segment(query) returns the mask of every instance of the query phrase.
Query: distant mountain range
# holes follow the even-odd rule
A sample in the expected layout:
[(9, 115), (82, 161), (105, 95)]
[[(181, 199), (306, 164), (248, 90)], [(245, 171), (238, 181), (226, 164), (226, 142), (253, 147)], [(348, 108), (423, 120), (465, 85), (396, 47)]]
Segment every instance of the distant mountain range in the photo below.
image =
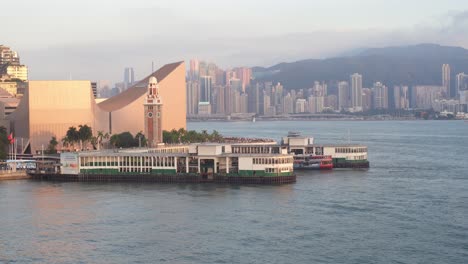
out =
[(442, 64), (448, 63), (451, 67), (452, 87), (455, 82), (455, 75), (460, 72), (468, 73), (468, 50), (460, 47), (443, 46), (435, 44), (419, 44), (419, 45), (364, 49), (351, 52), (346, 56), (324, 59), (311, 59), (288, 63), (281, 63), (268, 68), (254, 66), (253, 71), (258, 80), (265, 81), (281, 82), (288, 89), (296, 89), (312, 87), (314, 81), (332, 81), (349, 80), (350, 75), (357, 72), (363, 75), (363, 87), (371, 87), (374, 82), (379, 81), (390, 87), (401, 84), (408, 85), (441, 85), (442, 80)]

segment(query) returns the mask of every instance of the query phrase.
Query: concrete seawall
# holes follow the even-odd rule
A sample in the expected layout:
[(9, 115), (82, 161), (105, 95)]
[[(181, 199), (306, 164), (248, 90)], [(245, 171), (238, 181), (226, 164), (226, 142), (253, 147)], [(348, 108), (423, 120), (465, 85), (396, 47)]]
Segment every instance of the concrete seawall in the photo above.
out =
[(32, 178), (25, 172), (27, 171), (18, 171), (14, 172), (8, 171), (4, 171), (0, 172), (0, 181), (3, 180), (15, 180), (28, 179)]

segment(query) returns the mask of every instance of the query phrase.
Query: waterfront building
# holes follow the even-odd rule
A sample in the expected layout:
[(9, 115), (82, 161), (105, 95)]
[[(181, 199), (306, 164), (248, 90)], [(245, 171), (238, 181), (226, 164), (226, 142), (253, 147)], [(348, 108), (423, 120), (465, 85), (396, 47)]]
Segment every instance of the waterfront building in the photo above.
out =
[(338, 83), (338, 109), (341, 110), (349, 108), (350, 104), (349, 103), (349, 96), (350, 92), (349, 87), (349, 83), (345, 81), (342, 81)]
[(305, 113), (307, 108), (307, 101), (304, 99), (298, 99), (297, 98), (296, 103), (295, 113)]
[(199, 102), (198, 107), (198, 114), (201, 115), (210, 115), (212, 112), (211, 106), (210, 102)]
[(445, 98), (448, 98), (455, 95), (454, 92), (452, 95), (451, 86), (451, 72), (450, 65), (448, 64), (443, 64), (442, 67), (442, 85), (444, 88), (442, 96)]
[(359, 73), (355, 73), (350, 76), (351, 82), (351, 107), (354, 113), (355, 112), (360, 112), (363, 110), (362, 103), (362, 88), (363, 90), (362, 83), (362, 75), (358, 74)]
[[(72, 126), (86, 125), (91, 126), (94, 132), (101, 131), (111, 134), (129, 131), (134, 134), (145, 130), (144, 118), (134, 118), (144, 116), (144, 104), (146, 97), (149, 78), (153, 75), (158, 81), (161, 96), (164, 100), (164, 110), (167, 114), (162, 116), (162, 130), (168, 130), (186, 128), (186, 116), (185, 69), (183, 61), (166, 65), (123, 92), (102, 102), (97, 103), (93, 95), (90, 81), (30, 81), (23, 97), (16, 110), (6, 118), (12, 124), (11, 130), (17, 136), (25, 139), (25, 149), (27, 153), (34, 153), (41, 149), (42, 145), (47, 146), (52, 136), (60, 140), (64, 137), (68, 128)], [(64, 147), (59, 143), (59, 149)]]
[(287, 153), (287, 149), (274, 142), (266, 142), (262, 143), (236, 143), (232, 144), (214, 143), (168, 146), (160, 146), (156, 148), (142, 149), (125, 149), (109, 151), (61, 153), (60, 168), (59, 173), (53, 173), (42, 177), (40, 172), (32, 172), (33, 177), (55, 179), (71, 179), (85, 181), (114, 180), (141, 180), (165, 182), (214, 182), (237, 183), (288, 183), (295, 182), (295, 176), (293, 172), (293, 156)]
[(433, 101), (443, 99), (446, 87), (442, 86), (425, 86), (421, 85), (419, 86), (413, 86), (412, 91), (412, 108), (423, 109), (429, 110), (433, 108)]

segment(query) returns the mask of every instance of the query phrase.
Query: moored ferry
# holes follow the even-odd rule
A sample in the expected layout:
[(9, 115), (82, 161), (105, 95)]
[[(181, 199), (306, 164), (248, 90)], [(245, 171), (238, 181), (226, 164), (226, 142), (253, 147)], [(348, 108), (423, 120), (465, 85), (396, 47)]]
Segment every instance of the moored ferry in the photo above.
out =
[(300, 155), (300, 154), (294, 156), (294, 169), (297, 170), (329, 170), (333, 169), (333, 163), (332, 158), (331, 156), (317, 155)]
[(328, 159), (331, 158), (332, 168), (369, 168), (368, 153), (367, 146), (356, 144), (314, 144), (314, 137), (307, 137), (303, 136), (298, 132), (289, 132), (287, 136), (282, 138), (282, 146), (287, 148), (289, 153), (294, 154), (294, 165), (295, 169), (332, 169), (328, 166), (319, 166), (314, 163), (314, 158), (328, 163)]
[(183, 183), (234, 183), (275, 184), (292, 183), (297, 180), (293, 170), (293, 156), (283, 147), (275, 143), (275, 142), (259, 144), (255, 143), (235, 144), (209, 143), (168, 146), (164, 145), (149, 149), (120, 149), (100, 151), (77, 152), (61, 153), (60, 158), (60, 163), (57, 163), (57, 169), (44, 171), (39, 168), (29, 172), (34, 179), (51, 180), (90, 181), (145, 181)]

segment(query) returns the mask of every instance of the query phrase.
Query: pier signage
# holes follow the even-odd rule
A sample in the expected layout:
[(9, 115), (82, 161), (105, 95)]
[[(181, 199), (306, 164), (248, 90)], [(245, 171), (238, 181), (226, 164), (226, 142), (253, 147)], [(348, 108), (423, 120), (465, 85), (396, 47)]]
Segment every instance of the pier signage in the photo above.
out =
[(78, 174), (79, 172), (78, 159), (78, 154), (76, 153), (63, 153), (60, 155), (61, 163), (61, 173), (64, 174)]

